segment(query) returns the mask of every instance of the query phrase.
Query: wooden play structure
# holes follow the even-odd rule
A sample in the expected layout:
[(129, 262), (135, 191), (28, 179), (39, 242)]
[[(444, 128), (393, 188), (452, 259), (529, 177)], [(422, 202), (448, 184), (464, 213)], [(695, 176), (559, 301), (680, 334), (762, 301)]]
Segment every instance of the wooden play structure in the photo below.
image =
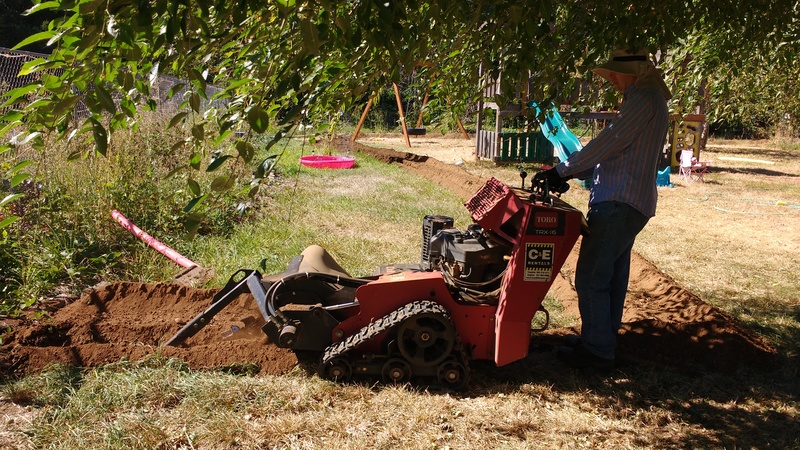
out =
[(678, 172), (681, 165), (681, 152), (685, 150), (691, 150), (695, 159), (700, 160), (700, 152), (705, 149), (708, 134), (706, 118), (705, 114), (689, 114), (682, 117), (675, 115), (670, 115), (670, 126), (668, 138), (659, 167), (660, 168), (671, 167), (672, 172)]
[[(493, 99), (502, 94), (501, 87), (502, 72), (496, 79), (491, 79), (481, 66), (479, 70), (479, 77), (483, 85), (483, 94), (479, 101), (476, 128), (476, 156), (480, 159), (486, 159), (498, 162), (549, 162), (554, 158), (553, 146), (540, 130), (534, 130), (507, 132), (503, 132), (503, 117), (522, 115), (526, 106), (529, 89), (526, 82), (518, 84), (514, 97), (517, 100), (504, 105), (500, 105), (493, 101), (485, 99)], [(495, 112), (495, 130), (484, 130), (484, 111), (487, 107)]]
[[(426, 131), (423, 125), (423, 121), (424, 109), (429, 99), (429, 92), (425, 93), (415, 127), (408, 127), (403, 106), (400, 90), (396, 83), (392, 83), (403, 133), (407, 147), (411, 147), (410, 136), (418, 136), (425, 135)], [(365, 106), (351, 140), (356, 141), (358, 137), (369, 112), (374, 102), (371, 97)], [(457, 122), (461, 132), (467, 140), (470, 138), (459, 117)]]

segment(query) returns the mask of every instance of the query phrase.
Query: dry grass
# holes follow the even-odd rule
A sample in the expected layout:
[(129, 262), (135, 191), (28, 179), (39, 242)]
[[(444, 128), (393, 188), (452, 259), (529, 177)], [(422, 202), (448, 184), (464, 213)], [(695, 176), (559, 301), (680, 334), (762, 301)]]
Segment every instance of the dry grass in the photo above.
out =
[[(792, 356), (796, 357), (800, 331), (800, 246), (800, 141), (719, 141), (711, 140), (700, 159), (714, 161), (704, 182), (687, 182), (675, 173), (670, 176), (674, 187), (659, 189), (659, 200), (657, 212), (637, 239), (634, 249), (703, 299), (740, 319), (767, 337)], [(519, 185), (520, 181), (516, 167), (497, 168), (484, 162), (468, 164), (471, 172), (484, 177), (493, 176), (513, 185)], [(575, 184), (563, 198), (586, 213), (589, 192)]]
[[(522, 363), (504, 368), (479, 368), (473, 388), (461, 395), (416, 391), (403, 386), (373, 387), (362, 385), (340, 386), (298, 371), (282, 376), (238, 376), (215, 372), (193, 372), (170, 360), (155, 358), (138, 364), (120, 363), (84, 374), (57, 403), (49, 403), (20, 423), (7, 422), (12, 440), (1, 442), (11, 448), (327, 448), (437, 449), (506, 448), (598, 448), (621, 449), (651, 448), (792, 447), (797, 446), (797, 404), (739, 384), (743, 381), (710, 375), (687, 377), (647, 369), (631, 370), (613, 379), (559, 372), (546, 357), (535, 355)], [(54, 368), (50, 373), (27, 378), (26, 385), (5, 390), (13, 401), (35, 390), (40, 399), (58, 389), (49, 380), (62, 369)]]
[[(798, 315), (800, 308), (800, 285), (796, 274), (800, 273), (800, 174), (800, 145), (780, 147), (769, 143), (739, 147), (729, 143), (719, 144), (712, 141), (702, 158), (715, 161), (705, 183), (688, 183), (673, 175), (674, 188), (661, 188), (657, 216), (649, 223), (639, 240), (636, 250), (710, 303), (732, 314), (765, 334), (785, 350), (797, 355)], [(771, 161), (775, 164), (734, 160), (727, 158), (736, 158)], [(779, 321), (794, 317), (794, 324)]]
[[(797, 380), (797, 352), (800, 335), (798, 296), (798, 226), (800, 197), (800, 149), (738, 150), (712, 146), (705, 155), (716, 160), (705, 184), (676, 182), (675, 187), (660, 189), (659, 211), (638, 240), (636, 250), (704, 298), (738, 317), (776, 343), (784, 354), (781, 367), (773, 371), (746, 370), (735, 373), (681, 372), (645, 364), (624, 368), (610, 378), (565, 371), (550, 352), (535, 349), (527, 359), (501, 368), (485, 363), (475, 363), (469, 390), (457, 395), (419, 391), (406, 387), (340, 386), (299, 371), (279, 377), (191, 371), (177, 362), (156, 357), (141, 363), (122, 363), (84, 372), (79, 378), (62, 367), (1, 386), (0, 407), (5, 432), (0, 433), (0, 448), (406, 448), (410, 449), (533, 448), (800, 448), (800, 407)], [(385, 254), (355, 255), (362, 250), (395, 243), (408, 248), (408, 261), (417, 258), (418, 232), (393, 227), (393, 219), (404, 221), (431, 206), (422, 201), (405, 212), (391, 205), (411, 202), (410, 192), (428, 192), (429, 185), (405, 186), (412, 181), (398, 169), (379, 169), (364, 181), (352, 173), (335, 178), (326, 176), (300, 177), (309, 192), (324, 190), (330, 193), (313, 210), (293, 206), (297, 228), (285, 231), (285, 242), (260, 242), (254, 232), (249, 246), (300, 247), (306, 222), (323, 223), (339, 260), (348, 267), (371, 267), (385, 263)], [(469, 164), (472, 170), (516, 184), (519, 179), (514, 169)], [(362, 210), (358, 200), (377, 195), (386, 198), (385, 208)], [(770, 167), (720, 159), (727, 155), (776, 161)], [(586, 205), (587, 193), (575, 187), (565, 197), (576, 206)], [(225, 248), (226, 258), (241, 260), (244, 243)], [(357, 242), (351, 247), (335, 246), (340, 235)], [(31, 405), (35, 413), (14, 411), (17, 404)], [(787, 205), (772, 206), (778, 199)]]

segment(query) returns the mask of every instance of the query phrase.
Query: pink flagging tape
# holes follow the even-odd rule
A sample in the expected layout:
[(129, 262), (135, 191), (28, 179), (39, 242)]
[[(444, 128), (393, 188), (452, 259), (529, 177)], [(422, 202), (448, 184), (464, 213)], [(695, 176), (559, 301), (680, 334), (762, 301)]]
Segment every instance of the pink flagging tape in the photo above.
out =
[(119, 222), (121, 226), (127, 230), (132, 234), (177, 264), (185, 268), (189, 268), (198, 265), (166, 245), (162, 243), (152, 236), (140, 229), (122, 214), (116, 210), (112, 210), (111, 216)]

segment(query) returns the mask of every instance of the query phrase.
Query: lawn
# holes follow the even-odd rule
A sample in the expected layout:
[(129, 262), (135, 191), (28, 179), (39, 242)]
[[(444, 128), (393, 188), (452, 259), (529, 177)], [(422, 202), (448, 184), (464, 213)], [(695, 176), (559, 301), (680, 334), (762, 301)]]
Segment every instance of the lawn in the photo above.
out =
[[(522, 361), (503, 367), (474, 363), (472, 380), (465, 392), (435, 393), (404, 386), (338, 385), (297, 369), (281, 375), (258, 374), (256, 370), (200, 370), (156, 351), (140, 361), (128, 360), (82, 369), (58, 365), (18, 379), (7, 379), (0, 387), (0, 448), (471, 448), (797, 448), (800, 444), (800, 407), (797, 377), (800, 334), (799, 263), (800, 226), (800, 145), (775, 141), (752, 143), (711, 141), (703, 157), (714, 161), (705, 183), (688, 183), (673, 176), (674, 187), (661, 188), (658, 211), (638, 240), (634, 250), (707, 302), (738, 320), (777, 348), (776, 365), (768, 368), (746, 367), (730, 372), (647, 363), (628, 365), (608, 376), (575, 372), (559, 364), (551, 351), (534, 352)], [(384, 262), (415, 261), (419, 256), (419, 224), (423, 214), (449, 213), (464, 227), (466, 218), (459, 196), (398, 166), (360, 156), (358, 168), (347, 173), (304, 170), (292, 161), (310, 148), (292, 145), (284, 159), (284, 183), (274, 189), (258, 220), (234, 229), (229, 235), (203, 236), (181, 245), (181, 250), (218, 273), (211, 285), (220, 286), (235, 269), (261, 264), (271, 271), (281, 271), (289, 259), (310, 243), (321, 243), (353, 274), (362, 277)], [(514, 186), (520, 182), (516, 168), (466, 161), (459, 165), (473, 174), (496, 177)], [(588, 194), (576, 185), (563, 198), (584, 211)], [(134, 281), (165, 281), (169, 269), (151, 271)], [(557, 322), (570, 324), (568, 317), (556, 317)]]

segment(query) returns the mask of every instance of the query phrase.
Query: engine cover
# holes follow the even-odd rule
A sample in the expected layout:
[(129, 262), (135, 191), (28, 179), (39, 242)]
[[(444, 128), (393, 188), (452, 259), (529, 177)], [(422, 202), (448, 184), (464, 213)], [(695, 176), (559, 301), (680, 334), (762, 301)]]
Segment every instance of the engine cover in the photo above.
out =
[(507, 263), (506, 259), (509, 249), (504, 246), (498, 245), (482, 236), (471, 233), (464, 234), (459, 230), (450, 228), (441, 230), (430, 240), (430, 255), (433, 266), (438, 266), (440, 261), (445, 261), (451, 268), (457, 264), (460, 268), (456, 274), (460, 280), (473, 283), (478, 283), (492, 279), (503, 271)]

